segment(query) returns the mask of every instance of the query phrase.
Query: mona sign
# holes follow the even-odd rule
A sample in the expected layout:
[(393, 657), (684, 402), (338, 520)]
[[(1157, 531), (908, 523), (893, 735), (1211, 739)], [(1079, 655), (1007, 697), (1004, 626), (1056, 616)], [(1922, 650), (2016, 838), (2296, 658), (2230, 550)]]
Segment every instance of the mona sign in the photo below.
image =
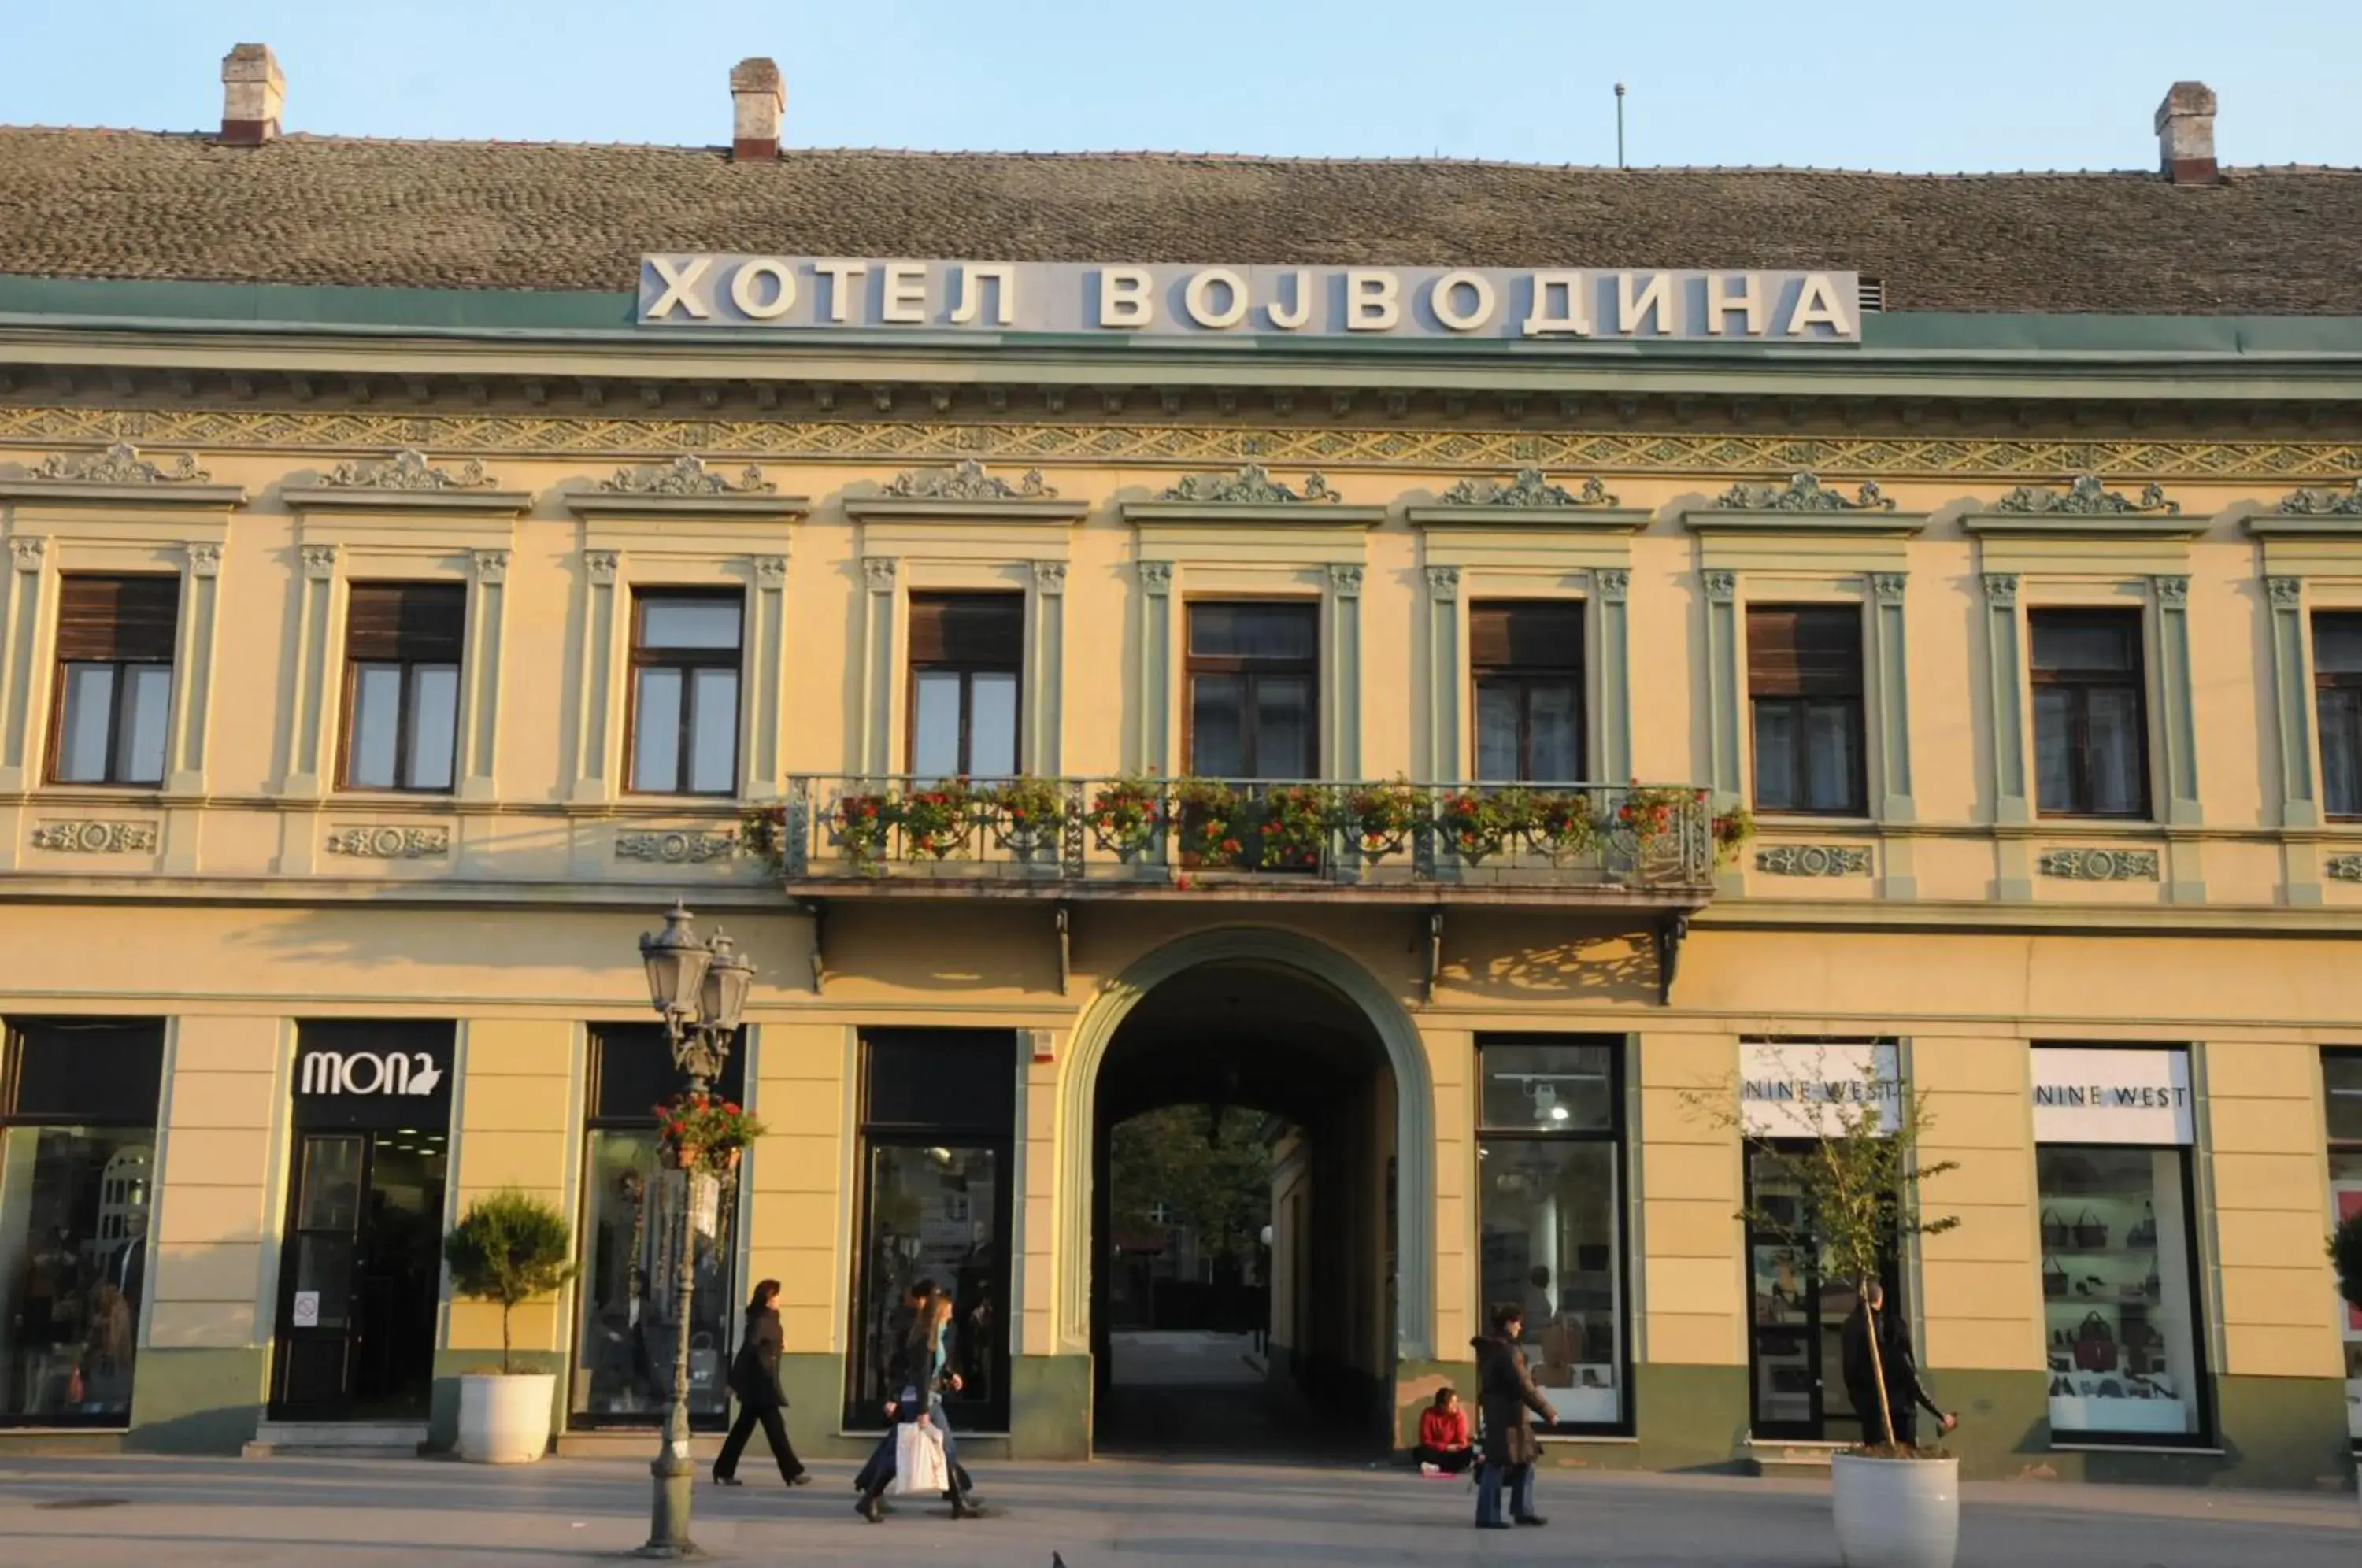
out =
[(339, 1052), (315, 1049), (304, 1052), (299, 1066), (298, 1092), (304, 1095), (425, 1097), (434, 1095), (444, 1075), (428, 1052)]

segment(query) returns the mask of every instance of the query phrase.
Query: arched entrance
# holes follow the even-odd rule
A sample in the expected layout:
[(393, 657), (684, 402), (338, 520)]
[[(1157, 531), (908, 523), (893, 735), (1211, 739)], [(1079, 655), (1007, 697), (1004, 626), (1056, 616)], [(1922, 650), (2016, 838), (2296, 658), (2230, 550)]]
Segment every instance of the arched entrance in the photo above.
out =
[[(1312, 1451), (1378, 1451), (1391, 1440), (1396, 1362), (1426, 1356), (1432, 1318), (1433, 1170), (1431, 1091), (1422, 1048), (1407, 1014), (1361, 966), (1326, 945), (1285, 930), (1241, 928), (1196, 935), (1155, 951), (1112, 983), (1077, 1029), (1065, 1085), (1066, 1165), (1061, 1181), (1065, 1254), (1064, 1338), (1094, 1355), (1098, 1445), (1168, 1452), (1261, 1435)], [(1114, 1304), (1117, 1229), (1109, 1178), (1112, 1132), (1129, 1119), (1170, 1106), (1220, 1107), (1234, 1137), (1242, 1118), (1270, 1141), (1275, 1165), (1270, 1249), (1256, 1270), (1267, 1344), (1226, 1375), (1166, 1378), (1146, 1371), (1141, 1342), (1116, 1337)]]

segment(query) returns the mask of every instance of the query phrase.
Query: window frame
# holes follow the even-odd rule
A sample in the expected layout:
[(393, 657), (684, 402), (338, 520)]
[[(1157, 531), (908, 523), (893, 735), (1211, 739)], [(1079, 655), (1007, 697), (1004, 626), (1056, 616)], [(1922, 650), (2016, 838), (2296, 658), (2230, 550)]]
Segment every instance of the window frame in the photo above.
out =
[(1020, 649), (1013, 662), (908, 657), (905, 682), (904, 756), (909, 773), (919, 775), (919, 693), (922, 676), (953, 674), (959, 677), (959, 718), (955, 778), (983, 778), (973, 771), (973, 750), (975, 677), (979, 674), (1013, 677), (1014, 696), (1010, 753), (1015, 765), (1009, 778), (1025, 772), (1024, 742), (1025, 704), (1024, 593), (1010, 590), (944, 591), (912, 590), (906, 607), (905, 646), (907, 649), (922, 605), (955, 601), (1007, 600), (1015, 612)]
[[(2136, 608), (2084, 604), (2037, 605), (2027, 609), (2026, 646), (2029, 696), (2027, 713), (2033, 754), (2032, 792), (2036, 817), (2054, 820), (2154, 821), (2155, 792), (2152, 771), (2150, 697), (2146, 613)], [(2088, 804), (2093, 795), (2090, 737), (2090, 693), (2098, 690), (2127, 690), (2133, 693), (2138, 798), (2134, 809), (2118, 812), (2097, 811)], [(2129, 671), (2048, 670), (2038, 663), (2036, 633), (2038, 621), (2131, 627), (2135, 664)], [(2072, 697), (2070, 755), (2075, 807), (2063, 809), (2046, 806), (2041, 800), (2042, 753), (2039, 701), (2044, 690), (2064, 690)]]
[[(2338, 1091), (2331, 1086), (2330, 1066), (2334, 1061), (2362, 1066), (2362, 1044), (2334, 1044), (2323, 1046), (2318, 1053), (2323, 1080), (2324, 1151), (2329, 1165), (2329, 1220), (2333, 1228), (2341, 1222), (2336, 1160), (2340, 1154), (2362, 1156), (2362, 1136), (2340, 1137), (2334, 1130), (2330, 1103)], [(2356, 1430), (2356, 1418), (2350, 1397), (2358, 1379), (2353, 1375), (2362, 1356), (2362, 1331), (2352, 1327), (2353, 1309), (2338, 1298), (2336, 1306), (2341, 1353), (2346, 1361), (2346, 1381), (2349, 1391), (2349, 1447), (2356, 1453), (2362, 1453), (2362, 1431)]]
[[(1870, 812), (1868, 703), (1870, 675), (1865, 608), (1859, 601), (1809, 601), (1750, 602), (1744, 607), (1747, 642), (1749, 795), (1757, 814), (1780, 818), (1858, 819)], [(1802, 613), (1846, 614), (1852, 622), (1852, 690), (1849, 693), (1797, 691), (1767, 694), (1759, 690), (1753, 668), (1755, 615)], [(1843, 711), (1852, 743), (1843, 802), (1836, 806), (1767, 805), (1762, 799), (1761, 714), (1768, 709), (1785, 709), (1792, 712), (1791, 764), (1800, 786), (1806, 775), (1809, 755), (1809, 720), (1815, 712), (1832, 708)]]
[(2357, 756), (2362, 756), (2362, 669), (2323, 671), (2319, 659), (2323, 621), (2353, 623), (2357, 635), (2362, 635), (2362, 609), (2332, 608), (2314, 610), (2307, 620), (2308, 650), (2312, 661), (2312, 719), (2315, 728), (2315, 748), (2322, 770), (2322, 808), (2325, 819), (2334, 822), (2362, 822), (2362, 776), (2355, 781), (2355, 798), (2345, 810), (2337, 810), (2329, 798), (2328, 740), (2331, 727), (2325, 704), (2334, 695), (2347, 711)]
[[(742, 588), (690, 585), (636, 584), (630, 587), (630, 645), (627, 663), (622, 767), (626, 795), (728, 801), (740, 795), (746, 682), (745, 668), (747, 596)], [(694, 675), (700, 670), (727, 668), (736, 679), (730, 730), (731, 759), (729, 787), (716, 790), (693, 790), (682, 782), (668, 790), (643, 787), (637, 774), (640, 675), (644, 669), (665, 668), (681, 671), (681, 701), (674, 755), (676, 780), (687, 780), (692, 772), (697, 712)], [(657, 603), (691, 602), (733, 604), (738, 612), (737, 639), (726, 666), (717, 656), (725, 650), (711, 647), (650, 647), (644, 643), (646, 609)]]
[[(1530, 598), (1473, 599), (1467, 612), (1472, 631), (1478, 615), (1495, 610), (1514, 617), (1520, 609), (1537, 608), (1572, 613), (1576, 634), (1568, 664), (1550, 666), (1518, 663), (1491, 664), (1479, 661), (1472, 646), (1469, 663), (1469, 778), (1479, 784), (1570, 784), (1582, 782), (1591, 765), (1588, 636), (1590, 632), (1589, 605), (1584, 599)], [(1532, 761), (1533, 732), (1531, 704), (1535, 688), (1547, 685), (1565, 686), (1573, 692), (1572, 722), (1575, 765), (1571, 778), (1537, 778)], [(1482, 778), (1484, 748), (1483, 696), (1487, 685), (1510, 687), (1518, 693), (1517, 773), (1513, 778), (1496, 779)]]
[[(1182, 655), (1181, 752), (1184, 774), (1196, 774), (1196, 686), (1199, 676), (1235, 676), (1242, 679), (1241, 731), (1247, 768), (1232, 778), (1241, 782), (1285, 782), (1300, 776), (1266, 774), (1260, 767), (1254, 719), (1258, 684), (1262, 679), (1303, 679), (1307, 694), (1307, 724), (1312, 739), (1309, 778), (1317, 778), (1325, 773), (1320, 599), (1297, 594), (1221, 594), (1185, 600), (1181, 620)], [(1199, 656), (1195, 652), (1194, 618), (1199, 607), (1288, 605), (1311, 619), (1313, 653), (1303, 660), (1240, 656)]]
[[(182, 678), (179, 663), (181, 577), (166, 571), (72, 571), (61, 574), (59, 591), (61, 608), (72, 581), (148, 580), (171, 583), (175, 601), (171, 650), (160, 657), (70, 658), (52, 648), (53, 679), (44, 772), (46, 783), (61, 787), (116, 790), (161, 790), (171, 772), (174, 689)], [(71, 673), (77, 667), (105, 668), (111, 673), (104, 774), (99, 778), (70, 779), (60, 776), (65, 744), (65, 721)], [(126, 712), (127, 673), (130, 670), (160, 668), (166, 669), (164, 756), (155, 779), (116, 778)]]
[[(433, 580), (374, 580), (347, 583), (348, 619), (339, 725), (344, 743), (337, 748), (336, 787), (339, 791), (450, 796), (457, 790), (461, 767), (459, 742), (464, 727), (463, 702), (468, 636), (469, 585), (462, 581)], [(359, 658), (351, 654), (350, 600), (355, 590), (420, 589), (456, 591), (459, 599), (460, 645), (457, 656), (447, 663), (439, 658)], [(399, 675), (394, 764), (395, 782), (389, 784), (355, 783), (352, 779), (354, 753), (360, 737), (355, 726), (361, 673), (367, 668), (393, 668)], [(447, 668), (453, 674), (451, 779), (445, 785), (418, 785), (408, 780), (415, 741), (414, 681), (418, 670)]]

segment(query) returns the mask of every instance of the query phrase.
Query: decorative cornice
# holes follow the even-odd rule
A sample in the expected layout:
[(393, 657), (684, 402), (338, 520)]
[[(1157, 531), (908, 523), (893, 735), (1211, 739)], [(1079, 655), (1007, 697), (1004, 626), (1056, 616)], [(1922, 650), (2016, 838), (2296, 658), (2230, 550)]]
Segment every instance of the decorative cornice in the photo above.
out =
[(169, 469), (141, 458), (138, 449), (127, 442), (117, 441), (94, 453), (56, 453), (26, 472), (26, 479), (43, 482), (108, 486), (203, 483), (210, 480), (210, 472), (199, 467), (193, 455), (183, 451)]
[(1774, 876), (1829, 878), (1870, 875), (1871, 856), (1868, 846), (1853, 845), (1779, 844), (1761, 847), (1754, 856), (1757, 870)]
[(339, 464), (319, 480), (320, 487), (331, 489), (362, 489), (420, 491), (494, 488), (480, 459), (469, 458), (457, 474), (430, 465), (425, 454), (417, 448), (408, 447), (378, 462), (349, 460)]
[(987, 474), (982, 464), (973, 458), (964, 459), (950, 469), (907, 469), (886, 486), (881, 492), (886, 497), (909, 500), (977, 502), (1042, 500), (1056, 498), (1058, 491), (1046, 484), (1039, 469), (1028, 469), (1015, 485)]
[(1838, 491), (1824, 488), (1818, 478), (1811, 472), (1794, 473), (1784, 487), (1742, 483), (1733, 485), (1716, 501), (1713, 509), (1743, 512), (1806, 513), (1893, 512), (1896, 502), (1882, 494), (1875, 481), (1864, 481), (1850, 501)]
[(2362, 537), (2362, 480), (2356, 480), (2348, 489), (2304, 488), (2284, 495), (2273, 508), (2250, 513), (2245, 522), (2249, 534), (2261, 537), (2332, 537), (2350, 539)]
[(1246, 463), (1232, 473), (1208, 473), (1188, 475), (1162, 493), (1158, 500), (1197, 505), (1281, 505), (1298, 502), (1341, 502), (1341, 495), (1330, 489), (1319, 470), (1308, 473), (1300, 494), (1279, 481), (1273, 480), (1261, 464)]
[(1577, 492), (1549, 482), (1542, 469), (1525, 467), (1506, 483), (1486, 477), (1462, 480), (1438, 497), (1438, 505), (1452, 507), (1506, 507), (1521, 509), (1593, 507), (1615, 507), (1619, 498), (1606, 491), (1602, 480), (1595, 476), (1585, 479)]
[(451, 836), (448, 827), (405, 827), (382, 824), (344, 827), (330, 832), (324, 845), (331, 855), (374, 859), (414, 859), (441, 857), (449, 852)]
[(2300, 489), (2284, 497), (2272, 510), (2276, 514), (2300, 516), (2341, 516), (2362, 517), (2362, 479), (2357, 479), (2351, 489), (2344, 491), (2315, 488)]
[(2155, 850), (2131, 849), (2077, 848), (2043, 851), (2038, 859), (2038, 869), (2044, 877), (2062, 879), (2104, 881), (2157, 881), (2159, 874), (2159, 854)]
[(669, 463), (623, 468), (596, 487), (601, 493), (637, 496), (712, 496), (769, 494), (776, 491), (776, 483), (765, 480), (758, 467), (749, 464), (734, 481), (723, 474), (708, 470), (700, 457), (687, 453)]
[(210, 475), (190, 452), (182, 452), (169, 468), (141, 457), (138, 448), (127, 439), (115, 438), (94, 452), (54, 452), (13, 478), (0, 479), (0, 499), (39, 500), (83, 504), (122, 502), (135, 505), (228, 509), (247, 499), (241, 486), (209, 484)]
[(51, 851), (88, 855), (145, 853), (156, 851), (159, 829), (154, 822), (83, 820), (44, 821), (39, 824), (30, 837), (33, 847)]
[(1992, 508), (1996, 513), (2013, 514), (2092, 516), (2179, 515), (2180, 503), (2167, 499), (2160, 485), (2150, 481), (2136, 499), (2107, 490), (2097, 475), (2087, 473), (2074, 477), (2066, 491), (2021, 485), (2008, 491)]
[(616, 858), (672, 864), (701, 864), (731, 857), (739, 846), (735, 833), (690, 830), (655, 831), (629, 830), (617, 833), (613, 845)]
[(496, 489), (480, 458), (469, 458), (456, 472), (431, 465), (421, 448), (406, 446), (387, 458), (343, 461), (310, 484), (282, 486), (281, 498), (291, 509), (303, 512), (451, 512), (521, 513), (530, 508), (534, 497), (528, 492)]

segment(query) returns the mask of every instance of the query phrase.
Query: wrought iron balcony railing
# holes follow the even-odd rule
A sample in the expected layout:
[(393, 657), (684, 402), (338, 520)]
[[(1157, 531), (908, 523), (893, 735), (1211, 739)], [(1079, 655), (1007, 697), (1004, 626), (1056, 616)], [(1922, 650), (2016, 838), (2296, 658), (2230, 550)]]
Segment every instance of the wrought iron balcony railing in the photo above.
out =
[(1169, 889), (1278, 894), (1341, 891), (1428, 895), (1450, 888), (1511, 895), (1583, 894), (1703, 902), (1716, 864), (1716, 825), (1703, 790), (1688, 786), (1277, 781), (1106, 778), (922, 780), (912, 778), (795, 777), (783, 802), (750, 813), (749, 844), (768, 856), (789, 887), (811, 892), (972, 890), (1057, 897)]

